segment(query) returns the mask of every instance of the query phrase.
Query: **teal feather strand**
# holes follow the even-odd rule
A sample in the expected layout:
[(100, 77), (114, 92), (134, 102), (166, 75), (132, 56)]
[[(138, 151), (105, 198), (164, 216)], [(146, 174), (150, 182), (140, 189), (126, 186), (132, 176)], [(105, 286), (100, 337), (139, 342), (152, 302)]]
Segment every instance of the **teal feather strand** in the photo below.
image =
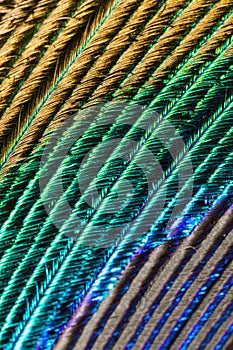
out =
[[(116, 6), (114, 4), (112, 8), (109, 12), (104, 18), (100, 24), (93, 33), (91, 33), (84, 45), (77, 51), (72, 60), (57, 79), (57, 80), (46, 95), (44, 96), (43, 100), (38, 106), (36, 110), (31, 117), (27, 124), (24, 128), (19, 137), (19, 139), (20, 139), (43, 106), (44, 106), (45, 103), (49, 98), (55, 89), (58, 84), (62, 79), (79, 55), (85, 48), (99, 28), (104, 22), (112, 11), (113, 11)], [(189, 6), (192, 1), (193, 0), (189, 0), (184, 6), (184, 8), (177, 12), (177, 13), (173, 18), (171, 21), (171, 25), (183, 11), (185, 9)], [(3, 166), (15, 148), (17, 144), (13, 145), (5, 159), (1, 166)], [(212, 2), (206, 10), (207, 13), (213, 6), (214, 6)], [(150, 49), (150, 44), (147, 49), (144, 54), (146, 54)], [(193, 26), (198, 23), (198, 20), (194, 21)], [(167, 28), (165, 26), (164, 32), (166, 32)], [(159, 5), (162, 6), (163, 2)]]
[[(9, 251), (9, 255), (8, 253), (8, 251), (6, 256), (8, 255), (10, 256), (11, 255), (11, 251)], [(17, 247), (18, 240), (17, 242), (16, 240), (15, 245)], [(31, 225), (31, 229), (33, 229), (33, 225)], [(11, 216), (13, 217), (16, 215), (14, 214)], [(30, 219), (28, 222), (30, 226)], [(28, 230), (27, 226), (26, 225), (26, 230)], [(23, 234), (22, 237), (25, 237)], [(18, 204), (21, 205), (21, 203)], [(19, 249), (17, 248), (16, 248), (17, 250)], [(35, 219), (34, 220), (36, 223)], [(30, 233), (30, 228), (29, 231)], [(7, 265), (7, 260), (6, 263)], [(4, 265), (3, 268), (4, 270)], [(4, 230), (4, 227), (3, 228)]]
[[(167, 98), (166, 94), (164, 97), (163, 94), (161, 94), (161, 97), (160, 102), (162, 99), (162, 102), (165, 97), (166, 96)], [(21, 207), (22, 203), (23, 202), (19, 202), (19, 207)], [(157, 100), (160, 101), (158, 100), (160, 99), (156, 98), (154, 104)], [(13, 212), (12, 215), (13, 216), (16, 214)], [(215, 74), (215, 70), (213, 74), (214, 76)], [(208, 70), (207, 73), (205, 74), (208, 74)], [(223, 63), (226, 64), (226, 62)], [(156, 106), (156, 104), (153, 105)], [(27, 201), (28, 203), (28, 198)], [(224, 70), (224, 67), (223, 68)], [(216, 80), (216, 77), (215, 78)], [(202, 85), (202, 82), (201, 83)]]
[[(128, 250), (128, 257), (127, 255), (128, 260), (127, 260), (128, 262), (130, 258), (129, 255), (130, 255)], [(124, 259), (124, 255), (123, 257), (121, 256), (122, 261)], [(119, 265), (119, 256), (117, 261), (118, 263)], [(55, 292), (56, 289), (52, 290)], [(63, 277), (63, 279), (65, 275), (64, 273)], [(52, 296), (54, 293), (51, 293)], [(62, 302), (62, 297), (61, 300)], [(228, 168), (228, 170), (229, 170), (229, 169)], [(121, 248), (122, 250), (122, 247)], [(130, 246), (130, 248), (131, 248), (131, 247)], [(135, 248), (136, 248), (136, 247), (135, 246)], [(123, 253), (123, 252), (122, 251), (122, 253)], [(73, 262), (74, 264), (74, 261)], [(70, 267), (69, 266), (69, 268), (70, 268)], [(75, 283), (76, 283), (76, 282), (75, 281)], [(64, 298), (64, 297), (63, 296), (63, 298)], [(50, 299), (50, 301), (51, 301), (51, 300)]]
[[(79, 262), (85, 261), (87, 271), (91, 271), (90, 257), (95, 257), (95, 252), (89, 249), (90, 255), (88, 255), (88, 249), (82, 247), (81, 240), (74, 245), (66, 238), (61, 239), (60, 233), (40, 262), (39, 266), (33, 274), (27, 286), (23, 291), (21, 297), (17, 297), (17, 301), (11, 312), (3, 329), (2, 339), (5, 339), (10, 329), (14, 327), (13, 314), (22, 308), (25, 300), (28, 300), (23, 324), (22, 322), (16, 331), (14, 342), (23, 331), (23, 333), (17, 345), (27, 344), (28, 338), (28, 330), (32, 329), (36, 330), (36, 323), (35, 314), (46, 318), (45, 311), (52, 299), (56, 297), (55, 289), (60, 289), (60, 301), (64, 297), (64, 293), (73, 293), (71, 286), (69, 291), (63, 292), (59, 285), (60, 281), (66, 277), (66, 271), (72, 271), (72, 265), (76, 269)], [(203, 172), (205, 172), (209, 169), (214, 172), (207, 184), (206, 189), (207, 193), (211, 190), (212, 196), (217, 195), (222, 187), (227, 185), (232, 174), (231, 169), (232, 155), (226, 147), (232, 139), (232, 129), (224, 136), (227, 126), (227, 121), (232, 121), (232, 101), (230, 96), (214, 114), (207, 119), (202, 128), (196, 135), (191, 135), (186, 145), (187, 150), (193, 148), (193, 155), (192, 157), (195, 169), (194, 178), (204, 180)], [(232, 65), (227, 72), (224, 78), (223, 72), (231, 63), (231, 59), (224, 62), (219, 59), (217, 62), (217, 69), (213, 65), (212, 69), (200, 71), (202, 77), (195, 75), (197, 79), (190, 82), (190, 85), (185, 83), (184, 90), (178, 101), (180, 109), (177, 109), (177, 95), (173, 96), (174, 100), (163, 110), (162, 106), (162, 117), (167, 118), (172, 121), (176, 121), (176, 114), (182, 109), (185, 114), (193, 103), (193, 97), (203, 94), (205, 96), (200, 100), (198, 97), (195, 102), (196, 106), (190, 122), (195, 121), (199, 113), (204, 113), (213, 102), (214, 97), (217, 92), (220, 92), (221, 96), (232, 80)], [(37, 208), (33, 208), (29, 216), (25, 218), (22, 232), (27, 232), (32, 224), (30, 220), (30, 215), (32, 220), (35, 211), (35, 218), (41, 214), (42, 207), (37, 202)], [(17, 274), (24, 265), (19, 265), (10, 284), (9, 288), (7, 287), (4, 299), (7, 303), (2, 305), (4, 307), (9, 303), (11, 296), (10, 291), (12, 287), (17, 281)], [(39, 246), (33, 245), (29, 253), (21, 264), (25, 264), (25, 268), (22, 269), (22, 273), (27, 272), (27, 264), (34, 255)], [(45, 234), (45, 238), (44, 245), (50, 239), (49, 235), (54, 229), (50, 224), (48, 218), (48, 225), (43, 227)], [(211, 141), (216, 140), (216, 146), (205, 159), (205, 156), (211, 148), (207, 141)], [(162, 98), (170, 96), (165, 93), (155, 104), (151, 104), (153, 110), (156, 110), (156, 103), (159, 109)], [(175, 163), (175, 169), (177, 169), (177, 164), (183, 164), (184, 160), (181, 158), (186, 156), (185, 151)], [(82, 269), (77, 276), (75, 275), (73, 283), (79, 279), (79, 283), (81, 282), (82, 274), (86, 269)], [(128, 235), (121, 235), (124, 237), (123, 242), (119, 242), (121, 249), (127, 243)], [(32, 294), (36, 284), (36, 298), (31, 300), (31, 307), (29, 300)], [(206, 78), (207, 84), (200, 89), (203, 76)], [(36, 283), (34, 278), (38, 278), (40, 275), (42, 283), (42, 288), (38, 288), (40, 277)], [(211, 75), (216, 85), (210, 84), (207, 80)], [(21, 202), (17, 202), (19, 211), (23, 203), (26, 197), (23, 197)], [(100, 262), (106, 262), (106, 256), (95, 263), (98, 267)], [(172, 168), (168, 169), (167, 176), (170, 177), (174, 172)], [(153, 200), (156, 201), (156, 196), (151, 195), (152, 201), (148, 205), (153, 207)], [(184, 123), (179, 132), (185, 132), (187, 125)], [(7, 254), (2, 257), (6, 268), (8, 267), (5, 258), (9, 255)], [(172, 199), (168, 206), (171, 207), (175, 205), (175, 199)], [(35, 225), (32, 230), (36, 235), (39, 228)], [(61, 248), (61, 254), (61, 258), (54, 262)], [(163, 223), (166, 210), (161, 214)], [(215, 136), (217, 126), (221, 126), (218, 130), (219, 134)], [(79, 284), (80, 288), (85, 288), (85, 283)], [(195, 155), (199, 155), (203, 150), (202, 159)], [(110, 257), (113, 248), (106, 254)], [(29, 186), (26, 193), (30, 197)], [(216, 164), (216, 155), (219, 160), (219, 164)], [(45, 250), (42, 243), (41, 245), (42, 252)], [(39, 305), (39, 307), (33, 315), (35, 308)], [(55, 316), (51, 310), (50, 317)], [(218, 86), (219, 80), (220, 79), (222, 86)], [(126, 251), (121, 250), (122, 254), (126, 254)], [(92, 271), (92, 279), (94, 279), (94, 272)], [(80, 254), (75, 260), (76, 253)], [(118, 182), (113, 186), (120, 186)], [(22, 244), (26, 243), (23, 237)], [(199, 149), (197, 142), (201, 143)], [(50, 228), (50, 232), (48, 230), (46, 235), (46, 229)], [(140, 243), (135, 242), (135, 247)], [(32, 205), (35, 199), (31, 199)], [(59, 205), (63, 204), (61, 199)], [(12, 214), (10, 220), (14, 219)], [(54, 274), (58, 272), (53, 280)], [(171, 177), (171, 184), (174, 178)], [(186, 187), (190, 184), (187, 181)], [(48, 295), (51, 290), (51, 297)], [(163, 159), (163, 154), (161, 154), (161, 159)], [(6, 224), (2, 229), (6, 229)], [(67, 282), (67, 287), (69, 290), (69, 285)], [(185, 109), (182, 108), (185, 103)], [(149, 131), (147, 138), (151, 133)], [(128, 258), (124, 255), (124, 259)], [(68, 246), (63, 246), (68, 243)], [(45, 304), (42, 303), (45, 299)], [(22, 283), (24, 284), (22, 276)], [(39, 298), (44, 295), (42, 299)], [(46, 321), (48, 325), (49, 320)], [(39, 225), (40, 221), (36, 224)], [(70, 251), (70, 255), (67, 255)]]
[[(13, 174), (8, 174), (10, 175), (6, 177), (6, 180), (1, 184), (0, 182), (0, 185), (2, 197), (3, 198), (5, 191), (9, 188), (8, 194), (10, 195), (13, 193), (17, 192), (23, 187), (21, 183), (20, 187), (18, 184), (18, 180), (17, 179), (15, 185), (9, 187), (9, 183), (10, 185), (12, 181), (11, 179), (14, 174), (14, 177), (16, 172), (13, 172)], [(232, 12), (230, 12), (230, 13), (226, 15), (224, 19), (220, 23), (220, 24), (215, 27), (212, 33), (213, 34), (222, 24), (226, 19), (228, 19)], [(201, 45), (197, 45), (196, 49), (192, 52), (191, 57), (192, 59), (192, 55), (197, 52), (198, 49), (205, 43), (207, 39), (211, 38), (208, 36), (206, 40), (204, 39), (203, 40), (200, 44)], [(187, 60), (186, 60), (182, 62), (178, 65), (182, 68), (183, 64), (187, 63)], [(143, 94), (145, 95), (146, 90), (144, 89), (142, 89)], [(171, 78), (175, 76), (177, 72), (175, 71)], [(142, 94), (138, 96), (140, 96), (140, 98), (142, 98)], [(152, 69), (152, 73), (154, 72)], [(190, 57), (187, 58), (190, 59)], [(15, 188), (16, 186), (16, 190)]]
[[(15, 190), (13, 191), (14, 188), (10, 188), (10, 191), (8, 192), (9, 194), (14, 193), (15, 193)], [(16, 185), (17, 187), (18, 182), (17, 180)], [(178, 82), (177, 83), (178, 85)], [(9, 180), (9, 179), (8, 178), (8, 180)], [(21, 187), (22, 187), (22, 186), (21, 185)]]

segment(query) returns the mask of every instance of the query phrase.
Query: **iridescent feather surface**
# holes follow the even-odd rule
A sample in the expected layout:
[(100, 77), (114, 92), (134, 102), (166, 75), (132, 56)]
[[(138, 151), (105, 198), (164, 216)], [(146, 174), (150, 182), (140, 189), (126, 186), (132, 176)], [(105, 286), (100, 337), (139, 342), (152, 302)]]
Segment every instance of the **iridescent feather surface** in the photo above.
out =
[(0, 2), (0, 313), (0, 349), (6, 350), (159, 349), (233, 349), (233, 149), (233, 0), (11, 0)]

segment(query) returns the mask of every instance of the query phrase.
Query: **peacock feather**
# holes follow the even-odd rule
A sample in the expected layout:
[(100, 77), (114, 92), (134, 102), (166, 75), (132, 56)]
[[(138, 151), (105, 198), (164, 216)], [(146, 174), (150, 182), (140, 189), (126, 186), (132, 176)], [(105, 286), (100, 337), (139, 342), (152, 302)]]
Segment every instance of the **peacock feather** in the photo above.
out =
[(233, 230), (233, 151), (231, 146), (233, 141), (233, 0), (228, 0), (2, 0), (0, 4), (0, 240), (0, 349), (6, 350), (157, 349), (233, 349), (233, 279)]

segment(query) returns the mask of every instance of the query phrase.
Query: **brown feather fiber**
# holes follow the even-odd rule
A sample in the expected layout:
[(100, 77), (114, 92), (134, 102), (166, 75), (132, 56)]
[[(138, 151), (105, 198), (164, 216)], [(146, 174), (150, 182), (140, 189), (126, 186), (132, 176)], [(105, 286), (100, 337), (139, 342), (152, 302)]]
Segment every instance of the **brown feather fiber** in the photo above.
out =
[[(214, 6), (213, 1), (196, 0), (190, 3), (169, 27), (169, 22), (174, 14), (187, 3), (183, 0), (178, 1), (168, 0), (160, 9), (158, 1), (145, 1), (139, 6), (132, 0), (125, 0), (117, 7), (70, 68), (37, 115), (20, 140), (16, 149), (11, 155), (6, 165), (7, 167), (23, 158), (38, 140), (47, 126), (51, 122), (48, 130), (53, 130), (72, 113), (76, 112), (79, 105), (91, 100), (100, 101), (114, 89), (119, 88), (114, 94), (119, 97), (122, 92), (131, 91), (132, 87), (139, 86), (143, 84), (151, 85), (155, 88), (159, 86), (179, 60), (184, 58), (191, 48), (198, 44), (219, 19), (227, 13), (229, 7), (233, 0), (219, 1)], [(68, 63), (68, 56), (59, 64), (59, 58), (63, 51), (66, 44), (65, 36), (72, 39), (74, 34), (73, 18), (78, 18), (81, 22), (85, 13), (89, 13), (88, 1), (81, 7), (60, 34), (54, 44), (50, 46), (22, 86), (2, 116), (0, 135), (6, 139), (3, 148), (3, 157), (16, 137), (20, 134), (21, 129), (51, 85), (64, 68), (64, 62)], [(208, 52), (213, 52), (225, 41), (232, 29), (232, 15), (198, 51), (194, 58), (202, 60)], [(14, 76), (10, 76), (9, 80), (5, 79), (2, 89), (3, 96), (2, 101), (15, 90)], [(25, 65), (23, 57), (16, 62), (16, 76), (22, 78), (30, 65)], [(153, 17), (148, 22), (148, 14), (153, 8), (157, 9)], [(12, 127), (21, 116), (18, 128), (12, 133)], [(151, 40), (158, 38), (152, 49), (148, 50)], [(121, 30), (121, 25), (134, 10), (135, 11)], [(200, 22), (192, 29), (193, 16)], [(31, 52), (32, 64), (34, 57), (33, 52), (35, 45), (27, 49)], [(132, 65), (136, 65), (132, 72), (123, 83), (124, 78), (129, 73)], [(143, 27), (141, 33), (136, 32), (140, 22)], [(183, 40), (178, 40), (184, 33), (188, 33)], [(105, 12), (101, 6), (100, 12), (103, 16)], [(51, 79), (46, 85), (48, 75)], [(73, 48), (69, 52), (72, 58)], [(115, 26), (109, 26), (115, 21)], [(38, 46), (38, 37), (35, 42)], [(93, 30), (93, 25), (88, 30)], [(153, 75), (149, 77), (151, 70)], [(77, 23), (74, 28), (78, 29)], [(84, 42), (80, 40), (79, 45)], [(134, 39), (137, 34), (137, 40)]]

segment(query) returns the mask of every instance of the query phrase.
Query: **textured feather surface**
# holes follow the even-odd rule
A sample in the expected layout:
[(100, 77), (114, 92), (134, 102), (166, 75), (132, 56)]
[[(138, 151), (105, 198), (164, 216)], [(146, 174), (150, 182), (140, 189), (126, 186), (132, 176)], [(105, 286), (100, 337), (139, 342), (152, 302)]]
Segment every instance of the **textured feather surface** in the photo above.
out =
[[(233, 138), (233, 101), (232, 92), (233, 70), (233, 0), (143, 0), (24, 1), (20, 0), (8, 5), (0, 3), (0, 134), (1, 138), (0, 179), (0, 348), (5, 350), (16, 349), (171, 349), (221, 349), (231, 346), (232, 334), (232, 247), (232, 216), (233, 154), (231, 146)], [(128, 204), (130, 182), (134, 192)], [(63, 193), (57, 190), (62, 178)], [(93, 175), (97, 166), (96, 178), (90, 178), (88, 171)]]

